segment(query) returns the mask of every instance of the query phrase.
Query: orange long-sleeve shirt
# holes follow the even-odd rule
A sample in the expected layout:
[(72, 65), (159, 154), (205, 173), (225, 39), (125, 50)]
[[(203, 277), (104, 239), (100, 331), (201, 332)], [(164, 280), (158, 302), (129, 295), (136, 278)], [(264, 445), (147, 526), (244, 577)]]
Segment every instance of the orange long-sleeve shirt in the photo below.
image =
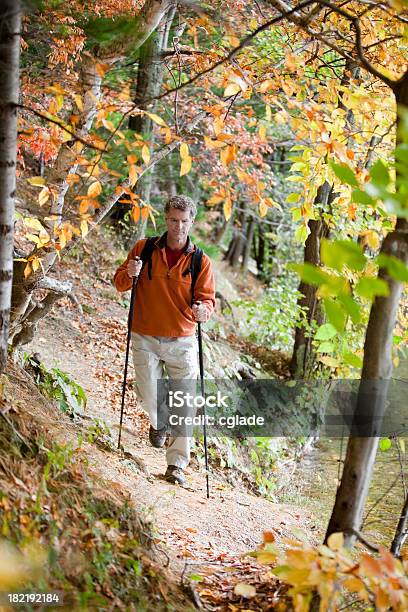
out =
[[(132, 320), (132, 331), (145, 335), (175, 337), (190, 336), (195, 333), (196, 324), (191, 307), (191, 274), (182, 275), (190, 267), (192, 254), (195, 248), (189, 237), (185, 250), (175, 266), (169, 269), (166, 257), (166, 233), (156, 240), (152, 255), (152, 280), (148, 279), (148, 265), (146, 263), (138, 281)], [(203, 302), (211, 315), (215, 306), (215, 284), (211, 261), (207, 255), (203, 254), (200, 273), (197, 278), (194, 292), (196, 301)], [(128, 276), (126, 268), (129, 260), (141, 255), (146, 239), (142, 239), (136, 243), (129, 253), (126, 259), (117, 270), (113, 279), (116, 289), (122, 292), (128, 290), (132, 287), (132, 279)]]

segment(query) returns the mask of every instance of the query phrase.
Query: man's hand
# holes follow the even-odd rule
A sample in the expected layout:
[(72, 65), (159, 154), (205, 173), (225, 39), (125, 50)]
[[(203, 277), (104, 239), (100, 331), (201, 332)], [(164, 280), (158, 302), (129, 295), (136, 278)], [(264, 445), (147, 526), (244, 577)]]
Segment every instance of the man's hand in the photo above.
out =
[(129, 277), (138, 277), (140, 273), (142, 266), (142, 260), (138, 257), (134, 258), (136, 259), (130, 260), (128, 262), (126, 270)]
[(199, 302), (195, 302), (192, 307), (193, 315), (196, 321), (199, 322), (207, 322), (209, 318), (209, 314), (207, 309), (203, 303)]

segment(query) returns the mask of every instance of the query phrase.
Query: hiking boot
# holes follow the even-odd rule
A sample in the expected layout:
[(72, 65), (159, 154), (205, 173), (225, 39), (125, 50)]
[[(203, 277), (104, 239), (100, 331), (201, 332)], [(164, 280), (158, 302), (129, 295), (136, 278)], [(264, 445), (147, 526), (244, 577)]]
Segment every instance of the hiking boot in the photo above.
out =
[(164, 476), (165, 480), (173, 484), (178, 484), (184, 486), (186, 482), (184, 474), (182, 468), (172, 465), (168, 465), (166, 472)]
[(165, 444), (167, 437), (167, 429), (166, 427), (157, 430), (150, 426), (149, 433), (149, 440), (153, 447), (158, 448), (162, 448)]

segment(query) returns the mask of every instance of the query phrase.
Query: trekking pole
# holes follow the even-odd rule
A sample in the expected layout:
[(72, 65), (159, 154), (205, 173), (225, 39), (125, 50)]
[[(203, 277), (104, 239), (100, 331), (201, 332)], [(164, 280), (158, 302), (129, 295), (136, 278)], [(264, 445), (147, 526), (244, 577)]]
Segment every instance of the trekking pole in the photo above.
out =
[(129, 355), (130, 342), (131, 336), (131, 328), (133, 315), (134, 303), (138, 278), (138, 276), (134, 276), (132, 283), (131, 297), (129, 310), (128, 321), (127, 341), (126, 352), (124, 374), (122, 390), (121, 410), (118, 440), (118, 450), (120, 450), (121, 434), (123, 418), (124, 410), (125, 399), (126, 385), (127, 374)]
[[(204, 423), (203, 427), (204, 439), (205, 463), (206, 471), (206, 481), (207, 499), (211, 498), (210, 497), (209, 486), (209, 473), (207, 440), (206, 419), (206, 414), (205, 401), (203, 404), (203, 409)], [(198, 322), (198, 336), (199, 358), (200, 375), (201, 383), (201, 394), (204, 399), (204, 375), (203, 356), (202, 339), (201, 324), (202, 323)]]

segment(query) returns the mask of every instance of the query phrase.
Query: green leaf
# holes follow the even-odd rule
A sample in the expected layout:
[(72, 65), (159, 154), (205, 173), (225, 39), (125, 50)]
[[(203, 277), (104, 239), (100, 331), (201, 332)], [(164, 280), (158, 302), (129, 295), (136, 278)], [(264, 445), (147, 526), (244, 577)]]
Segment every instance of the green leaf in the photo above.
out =
[(365, 191), (358, 189), (354, 190), (353, 189), (352, 195), (352, 199), (351, 197), (352, 202), (360, 204), (364, 206), (374, 206), (375, 204), (375, 200)]
[(301, 196), (301, 194), (299, 193), (290, 193), (286, 199), (286, 201), (289, 203), (296, 203), (300, 200)]
[(344, 294), (340, 294), (338, 299), (343, 305), (347, 313), (351, 318), (352, 322), (355, 324), (359, 323), (361, 319), (361, 310), (360, 306), (356, 300), (352, 296)]
[(318, 267), (308, 263), (303, 264), (289, 264), (288, 268), (292, 269), (298, 273), (302, 281), (309, 284), (319, 286), (327, 282), (330, 277), (325, 273)]
[(327, 323), (320, 326), (315, 336), (315, 340), (329, 340), (335, 336), (337, 335), (337, 331), (335, 327), (331, 324)]
[(377, 186), (386, 186), (390, 183), (390, 179), (389, 172), (387, 167), (382, 160), (377, 160), (370, 170), (370, 175), (373, 183)]
[(304, 243), (309, 235), (310, 231), (307, 225), (303, 224), (302, 225), (298, 227), (295, 233), (295, 240), (300, 243)]
[(382, 438), (379, 443), (379, 446), (380, 450), (384, 452), (389, 450), (391, 448), (392, 444), (391, 440), (388, 438)]
[(328, 319), (331, 324), (335, 327), (337, 331), (342, 332), (344, 329), (346, 321), (346, 314), (344, 310), (344, 304), (343, 308), (338, 302), (328, 298), (324, 300), (324, 308)]
[(363, 363), (362, 359), (355, 354), (349, 351), (348, 351), (343, 354), (343, 356), (344, 362), (348, 365), (352, 366), (352, 367), (360, 369), (362, 368)]
[(355, 292), (362, 297), (372, 300), (376, 296), (387, 296), (389, 292), (388, 284), (384, 280), (376, 278), (367, 277), (363, 277), (358, 283), (355, 288)]
[(402, 282), (408, 282), (408, 268), (401, 260), (394, 256), (381, 253), (377, 258), (376, 262), (379, 266), (387, 269), (389, 275), (396, 280)]
[(322, 342), (317, 349), (317, 352), (321, 352), (330, 353), (334, 352), (335, 348), (333, 343), (326, 341), (327, 342)]
[(360, 246), (355, 242), (351, 240), (342, 240), (330, 241), (325, 238), (322, 242), (321, 251), (322, 259), (325, 264), (341, 272), (345, 264), (350, 270), (358, 271), (362, 271), (366, 265), (367, 261)]
[(354, 187), (359, 187), (358, 183), (353, 171), (351, 169), (347, 164), (337, 164), (333, 162), (330, 162), (330, 166), (335, 174), (342, 182)]

